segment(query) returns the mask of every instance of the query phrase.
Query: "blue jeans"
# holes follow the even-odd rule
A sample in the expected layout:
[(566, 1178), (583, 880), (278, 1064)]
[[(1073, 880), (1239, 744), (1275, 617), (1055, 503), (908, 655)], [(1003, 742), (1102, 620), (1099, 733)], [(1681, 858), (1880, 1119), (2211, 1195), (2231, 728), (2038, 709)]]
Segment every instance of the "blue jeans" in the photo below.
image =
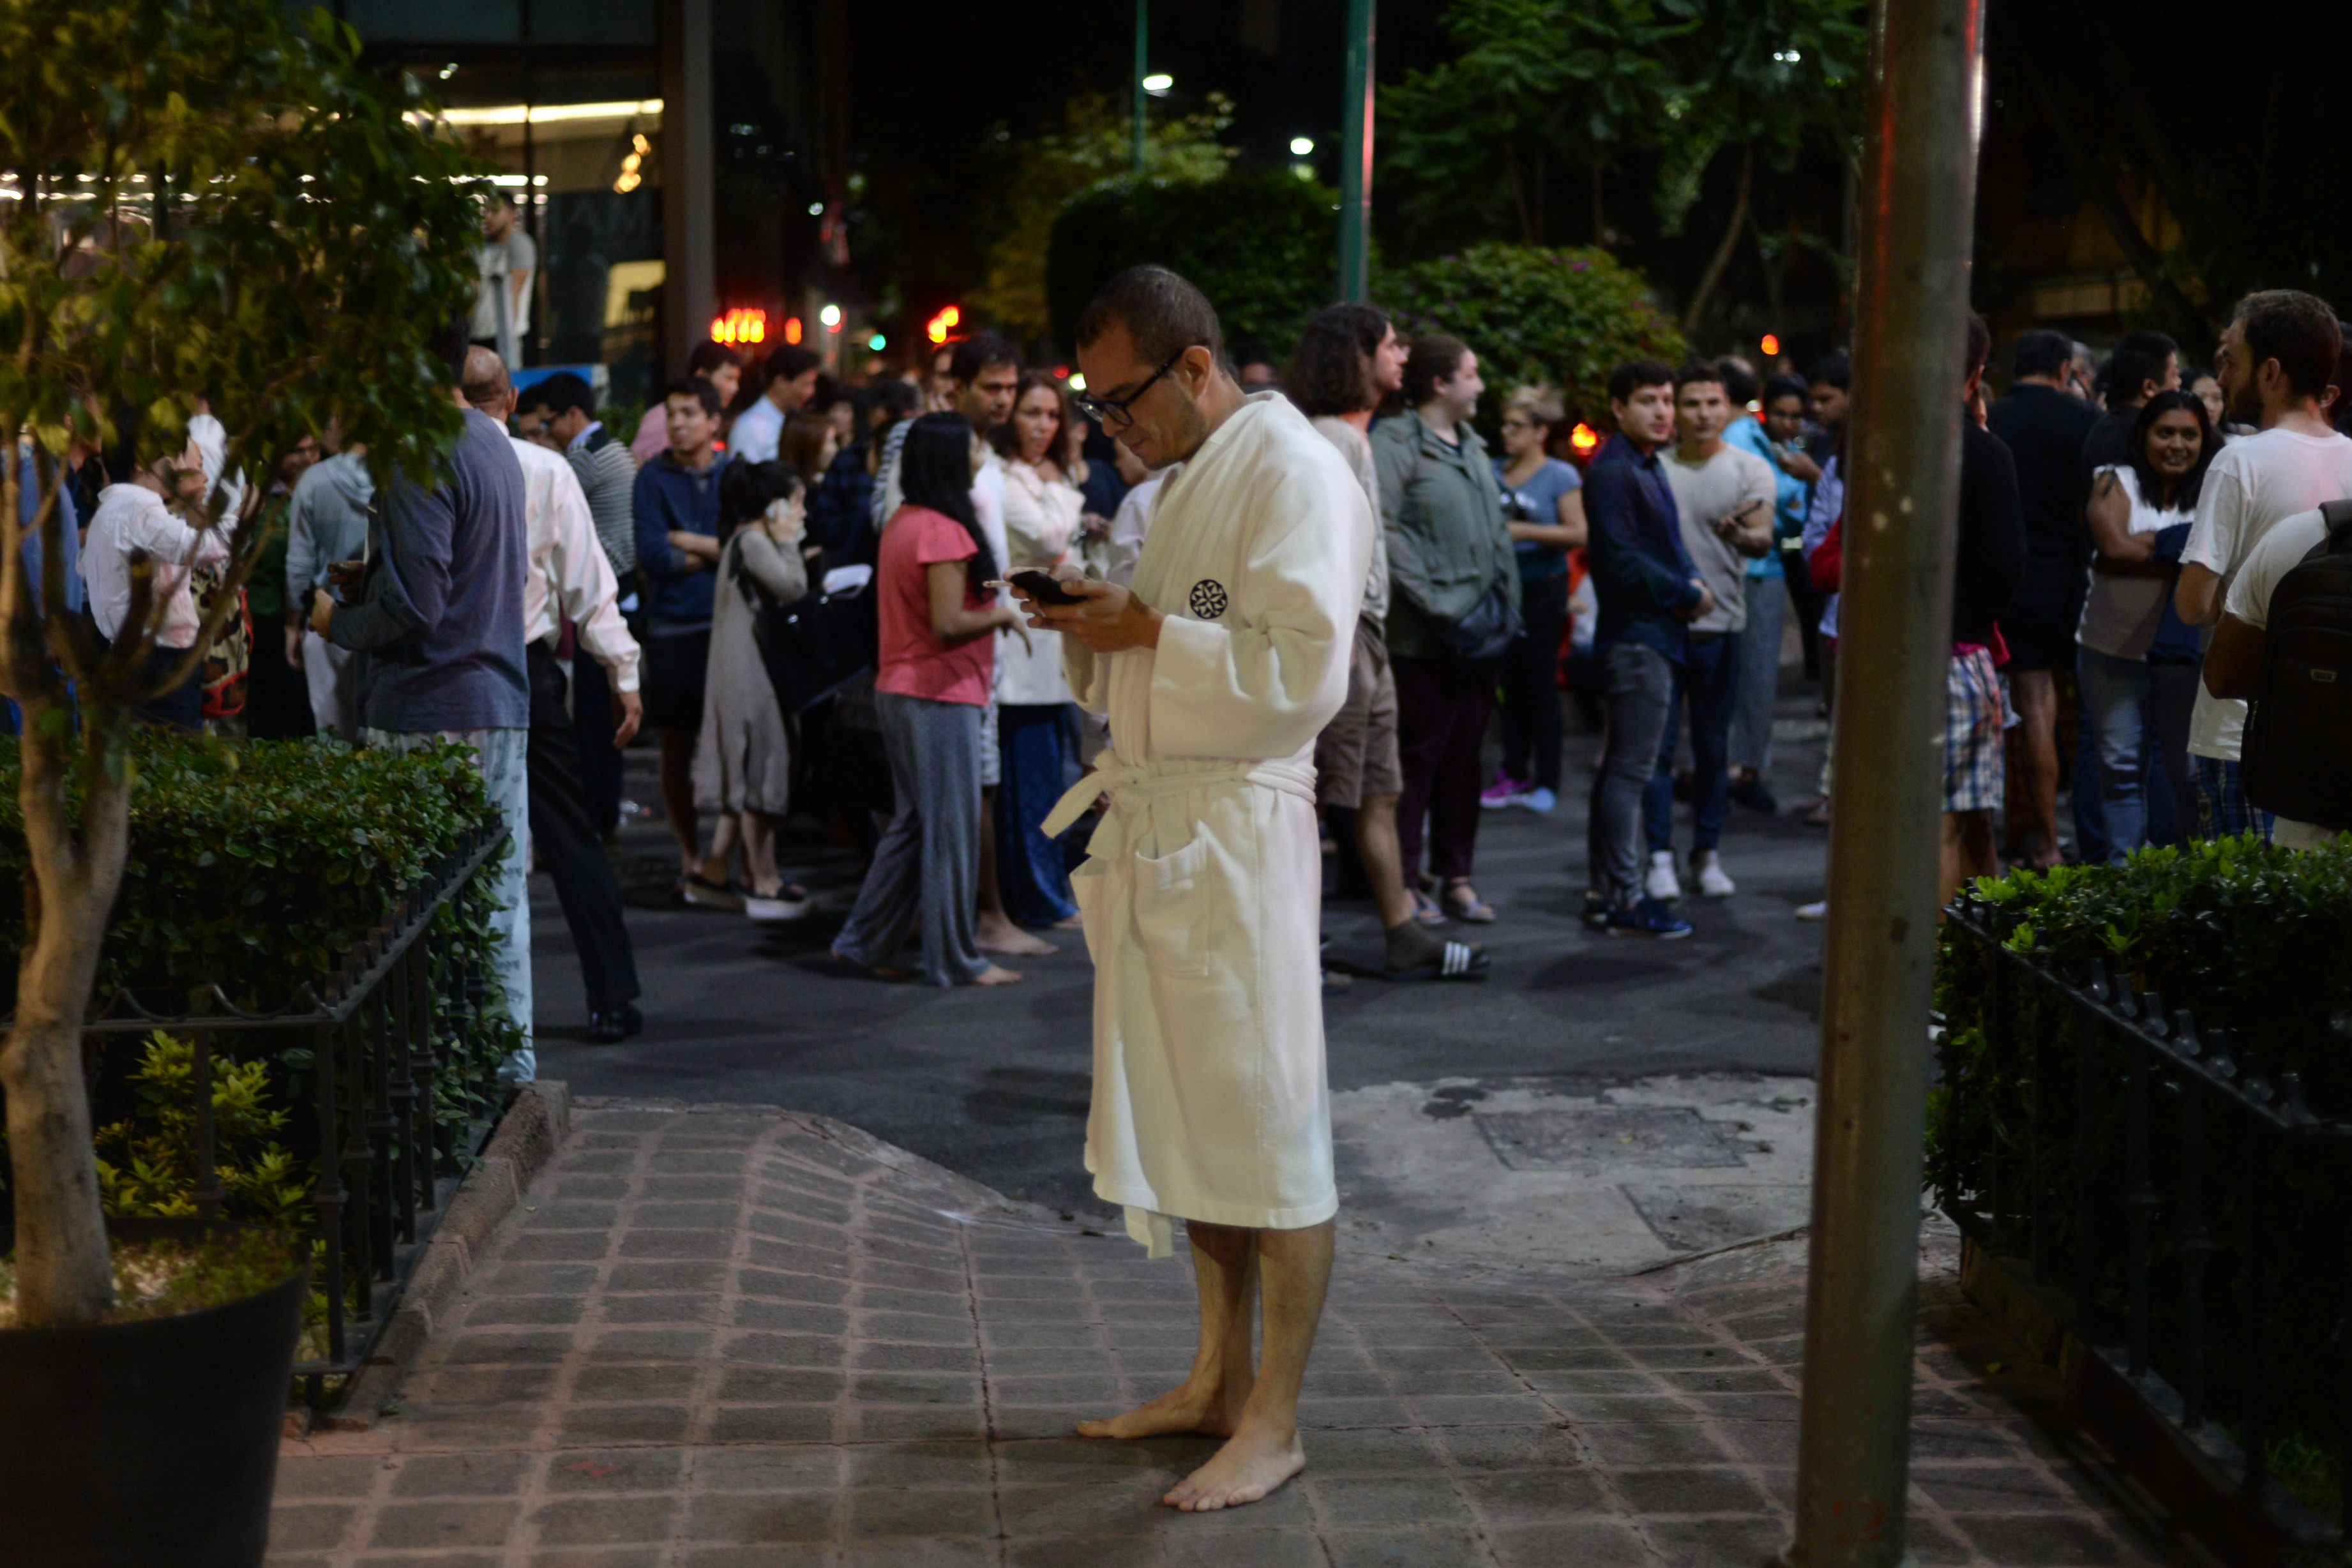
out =
[[(2147, 843), (2176, 843), (2180, 836), (2180, 806), (2176, 774), (2184, 773), (2188, 719), (2198, 675), (2197, 666), (2123, 658), (2084, 647), (2078, 650), (2081, 733), (2095, 763), (2095, 795), (2104, 833), (2105, 861), (2116, 864)], [(2077, 801), (2093, 785), (2078, 765)], [(2095, 863), (2090, 841), (2078, 838), (2085, 863)]]
[(1674, 689), (1654, 770), (1643, 797), (1643, 817), (1648, 847), (1652, 853), (1672, 849), (1674, 762), (1678, 744), (1680, 718), (1686, 704), (1690, 714), (1693, 755), (1694, 852), (1714, 850), (1718, 845), (1727, 801), (1727, 744), (1732, 712), (1738, 688), (1740, 634), (1690, 637), (1685, 662), (1675, 668)]

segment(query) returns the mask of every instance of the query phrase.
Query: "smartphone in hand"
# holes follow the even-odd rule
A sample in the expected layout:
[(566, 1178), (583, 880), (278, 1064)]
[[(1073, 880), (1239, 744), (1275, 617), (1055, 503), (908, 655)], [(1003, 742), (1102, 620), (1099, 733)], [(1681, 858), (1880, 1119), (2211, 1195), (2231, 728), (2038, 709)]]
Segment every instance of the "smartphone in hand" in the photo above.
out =
[(1031, 569), (1013, 573), (1009, 579), (991, 583), (989, 586), (1019, 590), (1038, 603), (1063, 605), (1082, 603), (1083, 597), (1068, 593), (1059, 580), (1042, 571)]

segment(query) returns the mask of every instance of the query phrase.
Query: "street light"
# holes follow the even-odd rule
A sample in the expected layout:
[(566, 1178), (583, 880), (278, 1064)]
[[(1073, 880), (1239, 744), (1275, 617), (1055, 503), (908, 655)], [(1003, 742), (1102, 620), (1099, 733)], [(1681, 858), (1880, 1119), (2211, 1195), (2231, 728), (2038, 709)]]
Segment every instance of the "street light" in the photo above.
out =
[(1156, 96), (1165, 94), (1172, 89), (1173, 79), (1171, 75), (1165, 73), (1155, 73), (1143, 77), (1142, 85), (1146, 92)]
[(1289, 143), (1289, 151), (1296, 156), (1304, 157), (1311, 155), (1315, 152), (1316, 143), (1312, 138), (1303, 135), (1292, 138)]
[(841, 309), (835, 304), (828, 303), (823, 307), (819, 314), (821, 321), (828, 331), (838, 331), (842, 319)]

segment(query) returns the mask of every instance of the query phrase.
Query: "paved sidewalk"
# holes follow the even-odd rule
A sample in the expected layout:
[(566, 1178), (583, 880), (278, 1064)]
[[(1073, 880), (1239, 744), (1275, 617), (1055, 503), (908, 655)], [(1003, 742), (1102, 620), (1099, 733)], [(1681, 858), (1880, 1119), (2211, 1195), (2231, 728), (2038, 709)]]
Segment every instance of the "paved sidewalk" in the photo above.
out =
[[(1345, 1254), (1307, 1386), (1307, 1474), (1263, 1503), (1217, 1515), (1182, 1516), (1154, 1505), (1159, 1493), (1213, 1450), (1209, 1441), (1086, 1442), (1069, 1426), (1160, 1392), (1189, 1363), (1192, 1290), (1184, 1264), (1146, 1262), (1133, 1244), (1011, 1207), (993, 1194), (835, 1122), (758, 1107), (634, 1105), (576, 1101), (572, 1136), (499, 1236), (388, 1417), (373, 1430), (289, 1444), (280, 1468), (272, 1565), (840, 1565), (1484, 1564), (1755, 1568), (1786, 1542), (1797, 1409), (1802, 1249), (1787, 1244), (1747, 1248), (1623, 1281), (1540, 1280)], [(2116, 1503), (2112, 1480), (2030, 1422), (1950, 1347), (1979, 1331), (1934, 1274), (1920, 1360), (1913, 1540), (1923, 1563), (2027, 1568), (2176, 1562), (2174, 1552)]]

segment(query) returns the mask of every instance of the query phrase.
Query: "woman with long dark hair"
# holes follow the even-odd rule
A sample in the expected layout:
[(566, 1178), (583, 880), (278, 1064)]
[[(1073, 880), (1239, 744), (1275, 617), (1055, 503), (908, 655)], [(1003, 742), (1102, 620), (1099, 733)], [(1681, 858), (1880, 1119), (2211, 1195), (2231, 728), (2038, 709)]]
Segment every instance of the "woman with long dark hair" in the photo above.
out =
[[(1075, 778), (1078, 734), (1076, 712), (1063, 672), (1059, 633), (1032, 630), (1025, 645), (1008, 635), (999, 638), (998, 723), (1000, 770), (994, 808), (999, 885), (1006, 912), (1017, 923), (1029, 926), (1076, 925), (1077, 913), (1061, 844), (1043, 832), (1041, 825)], [(1068, 477), (1072, 463), (1081, 464), (1077, 426), (1059, 381), (1033, 370), (1019, 378), (1012, 417), (992, 434), (1004, 478), (1004, 518), (1009, 569), (1051, 571), (1068, 558), (1080, 527), (1085, 500)]]
[(976, 449), (971, 423), (961, 415), (938, 413), (913, 421), (899, 461), (904, 501), (884, 527), (875, 577), (880, 636), (875, 698), (897, 804), (853, 912), (832, 949), (838, 959), (886, 974), (919, 919), (924, 974), (934, 984), (1004, 984), (1021, 977), (985, 960), (973, 940), (980, 845), (982, 715), (992, 684), (997, 628), (1022, 626), (1020, 613), (986, 585), (1001, 570), (971, 502)]
[(2194, 799), (2187, 747), (2201, 658), (2199, 636), (2173, 611), (2173, 584), (2203, 479), (2219, 445), (2203, 400), (2189, 391), (2158, 391), (2140, 409), (2130, 437), (2129, 460), (2097, 469), (2085, 515), (2096, 551), (2077, 636), (2083, 721), (2095, 732), (2101, 799), (2113, 856), (2118, 860), (2150, 841), (2176, 841), (2185, 834), (2181, 816)]

